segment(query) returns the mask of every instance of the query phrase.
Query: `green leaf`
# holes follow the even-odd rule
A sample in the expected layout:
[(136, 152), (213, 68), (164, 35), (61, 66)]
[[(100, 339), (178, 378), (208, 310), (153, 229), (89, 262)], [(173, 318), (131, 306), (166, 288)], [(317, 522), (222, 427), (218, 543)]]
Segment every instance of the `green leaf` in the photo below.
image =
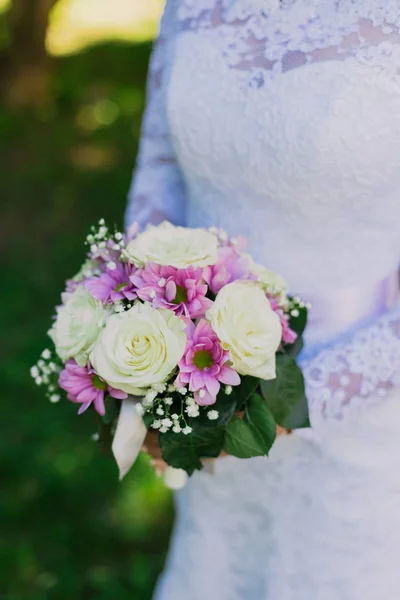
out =
[[(232, 395), (227, 395), (222, 391), (220, 391), (214, 404), (200, 409), (200, 416), (194, 420), (206, 427), (214, 426), (225, 426), (234, 414), (236, 410), (236, 402)], [(208, 419), (207, 414), (209, 410), (218, 410), (219, 416), (217, 420), (211, 421)], [(193, 421), (192, 419), (191, 426), (194, 425)]]
[(260, 380), (257, 378), (249, 376), (241, 376), (241, 385), (233, 387), (233, 390), (230, 396), (231, 400), (235, 402), (237, 411), (243, 410), (244, 407), (249, 399), (255, 391), (259, 388)]
[(265, 452), (257, 434), (248, 423), (245, 422), (235, 415), (234, 415), (228, 425), (226, 431), (224, 449), (227, 453), (238, 458), (244, 459), (259, 456), (265, 455)]
[(298, 336), (302, 336), (306, 328), (308, 317), (308, 311), (306, 307), (296, 307), (299, 313), (297, 317), (290, 316), (289, 323), (290, 328), (297, 333)]
[(288, 354), (294, 358), (298, 357), (302, 350), (304, 345), (304, 341), (302, 336), (298, 336), (293, 344), (286, 344), (284, 347), (284, 353)]
[(254, 436), (258, 441), (263, 450), (265, 455), (268, 455), (271, 448), (276, 438), (276, 423), (272, 414), (268, 408), (264, 399), (258, 394), (253, 394), (247, 402), (245, 414), (245, 421), (251, 428)]
[(121, 402), (116, 399), (112, 397), (108, 394), (106, 394), (104, 399), (105, 407), (105, 415), (101, 418), (105, 424), (109, 424), (113, 422), (119, 417), (120, 408)]
[(219, 456), (223, 448), (225, 432), (225, 428), (217, 426), (213, 427), (209, 425), (205, 426), (192, 422), (193, 430), (191, 434), (187, 435), (175, 433), (171, 431), (160, 434), (159, 439), (163, 457), (166, 463), (173, 467), (183, 469), (190, 475), (197, 469), (201, 470), (203, 466), (201, 460), (203, 458), (215, 458)]
[(154, 421), (155, 420), (154, 416), (152, 412), (146, 412), (143, 416), (142, 418), (145, 425), (148, 430)]
[(308, 402), (306, 397), (307, 396), (303, 395), (293, 410), (285, 420), (285, 427), (288, 429), (296, 429), (307, 428), (311, 427), (309, 416)]
[(276, 368), (277, 374), (276, 379), (268, 381), (261, 381), (261, 390), (266, 402), (276, 421), (281, 426), (290, 429), (294, 429), (303, 428), (309, 426), (308, 411), (305, 389), (304, 378), (301, 370), (297, 364), (294, 358), (288, 355), (278, 355)]

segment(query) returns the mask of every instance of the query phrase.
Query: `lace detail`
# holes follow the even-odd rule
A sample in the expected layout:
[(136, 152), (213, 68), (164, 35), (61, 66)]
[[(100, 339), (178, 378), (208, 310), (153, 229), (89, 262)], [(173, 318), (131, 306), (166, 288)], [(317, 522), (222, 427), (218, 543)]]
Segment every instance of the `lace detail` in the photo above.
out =
[(400, 309), (386, 315), (373, 324), (361, 330), (347, 344), (340, 344), (322, 351), (313, 359), (302, 362), (302, 367), (307, 383), (307, 391), (310, 404), (311, 421), (314, 429), (318, 429), (324, 421), (341, 420), (360, 415), (360, 411), (382, 402), (393, 389), (400, 387)]
[[(218, 30), (218, 38), (213, 37), (213, 43), (217, 42), (228, 66), (250, 74), (250, 86), (261, 87), (266, 81), (284, 72), (315, 62), (334, 60), (345, 60), (351, 57), (364, 61), (366, 53), (370, 58), (370, 49), (385, 44), (381, 50), (390, 61), (394, 74), (399, 74), (399, 61), (398, 32), (400, 24), (397, 0), (389, 1), (381, 5), (366, 6), (365, 0), (332, 2), (332, 0), (285, 1), (279, 0), (223, 0), (219, 2), (214, 0), (198, 3), (191, 0), (184, 0), (178, 11), (182, 31), (199, 29)], [(382, 68), (383, 63), (378, 59), (375, 63)]]

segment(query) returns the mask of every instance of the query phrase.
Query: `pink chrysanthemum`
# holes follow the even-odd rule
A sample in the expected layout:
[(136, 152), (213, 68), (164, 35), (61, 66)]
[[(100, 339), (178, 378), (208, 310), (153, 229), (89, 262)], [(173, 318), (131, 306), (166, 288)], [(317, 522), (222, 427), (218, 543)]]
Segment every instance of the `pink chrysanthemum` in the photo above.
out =
[(216, 294), (226, 285), (238, 280), (246, 280), (252, 278), (250, 271), (250, 266), (248, 260), (237, 252), (236, 248), (231, 246), (226, 246), (219, 249), (217, 264), (204, 268), (204, 278), (213, 293)]
[(110, 261), (107, 265), (105, 271), (98, 276), (87, 279), (84, 283), (85, 286), (93, 297), (105, 303), (113, 303), (125, 299), (134, 300), (137, 296), (135, 283), (139, 282), (135, 274), (135, 267), (130, 264)]
[(143, 270), (141, 274), (142, 283), (137, 291), (138, 297), (143, 300), (152, 302), (153, 307), (158, 308), (166, 308), (172, 311), (179, 316), (183, 315), (191, 319), (203, 317), (212, 304), (212, 301), (205, 297), (209, 287), (204, 283), (203, 276), (203, 270), (191, 267), (184, 269), (178, 269), (174, 267), (162, 266), (153, 263), (149, 263)]
[(81, 367), (72, 359), (67, 361), (63, 371), (61, 371), (58, 382), (60, 387), (66, 391), (68, 399), (73, 402), (82, 404), (77, 414), (83, 413), (93, 402), (96, 411), (101, 415), (105, 414), (104, 396), (107, 391), (115, 399), (125, 399), (128, 395), (124, 392), (113, 388), (109, 386), (97, 375), (91, 366)]
[(297, 333), (292, 330), (289, 325), (289, 316), (287, 315), (274, 297), (268, 297), (272, 309), (279, 316), (282, 328), (282, 340), (284, 344), (292, 344), (296, 341), (297, 337)]
[(229, 353), (223, 349), (217, 336), (207, 321), (201, 320), (196, 327), (192, 322), (188, 323), (186, 331), (187, 337), (187, 343), (184, 356), (179, 364), (179, 374), (176, 381), (177, 385), (183, 387), (189, 384), (189, 390), (194, 393), (195, 400), (200, 405), (209, 405), (214, 404), (222, 383), (233, 386), (240, 385), (240, 377), (234, 369), (226, 364), (229, 360)]

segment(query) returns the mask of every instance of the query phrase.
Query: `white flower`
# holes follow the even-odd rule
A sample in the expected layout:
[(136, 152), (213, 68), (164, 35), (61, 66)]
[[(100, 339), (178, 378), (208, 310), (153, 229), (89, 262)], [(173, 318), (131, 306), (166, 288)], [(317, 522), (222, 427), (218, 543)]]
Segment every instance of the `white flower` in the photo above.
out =
[(266, 291), (275, 296), (280, 296), (282, 301), (286, 301), (289, 287), (285, 279), (262, 265), (255, 262), (251, 256), (246, 253), (242, 253), (247, 259), (250, 265), (250, 272), (257, 277), (257, 281)]
[(161, 421), (162, 427), (169, 428), (174, 425), (171, 419), (167, 418), (166, 418)]
[(199, 406), (195, 403), (188, 404), (186, 409), (185, 410), (189, 417), (195, 418), (199, 416), (200, 412)]
[(207, 412), (207, 416), (209, 420), (217, 420), (219, 416), (219, 412), (216, 410), (210, 410)]
[[(113, 387), (134, 395), (144, 395), (152, 385), (164, 382), (170, 375), (183, 355), (186, 343), (186, 336), (184, 332), (184, 322), (171, 311), (163, 309), (154, 309), (148, 304), (137, 303), (129, 310), (123, 313), (110, 316), (90, 356), (90, 360), (98, 375)], [(152, 390), (151, 394), (158, 393)]]
[(254, 282), (234, 282), (223, 287), (217, 296), (214, 304), (208, 312), (207, 317), (211, 322), (213, 328), (225, 348), (230, 351), (233, 367), (239, 374), (252, 376), (267, 380), (276, 378), (276, 352), (281, 342), (282, 336), (282, 329), (279, 317), (272, 309), (270, 304), (264, 293)]
[(43, 349), (42, 355), (41, 353), (42, 358), (47, 360), (51, 358), (51, 354), (49, 349), (45, 349), (44, 351)]
[(159, 406), (156, 410), (156, 412), (159, 416), (163, 416), (164, 414), (164, 409), (160, 407)]
[(164, 400), (164, 401), (167, 406), (171, 406), (173, 403), (173, 398), (171, 397), (166, 397)]
[(178, 423), (174, 425), (172, 429), (174, 433), (180, 433), (182, 430), (181, 426)]
[(137, 405), (136, 403), (136, 412), (141, 416), (143, 416), (144, 415), (146, 411), (144, 406), (142, 404), (138, 403)]
[(159, 420), (154, 420), (151, 426), (154, 429), (160, 429), (161, 425), (161, 421)]
[(67, 294), (65, 302), (58, 310), (56, 320), (49, 333), (55, 345), (57, 353), (64, 362), (73, 357), (79, 365), (84, 367), (87, 363), (89, 354), (93, 348), (96, 341), (101, 331), (108, 313), (100, 301), (92, 297), (85, 287), (79, 286), (73, 293)]
[(217, 263), (218, 245), (218, 240), (216, 236), (208, 231), (201, 229), (193, 229), (174, 226), (167, 221), (158, 226), (152, 226), (129, 242), (125, 251), (127, 258), (135, 264), (142, 264), (150, 261), (162, 265), (180, 268), (208, 266)]
[(32, 378), (37, 378), (39, 375), (39, 370), (37, 366), (36, 365), (32, 367), (31, 366), (30, 373)]
[(164, 392), (166, 388), (166, 384), (165, 383), (161, 383), (159, 384), (155, 384), (152, 386), (154, 390), (158, 393), (162, 393)]
[(183, 434), (185, 435), (189, 435), (193, 430), (190, 426), (186, 426), (182, 431)]
[(153, 403), (158, 394), (157, 391), (153, 390), (148, 390), (143, 400), (143, 405), (146, 407), (150, 407)]
[(55, 403), (59, 402), (60, 398), (60, 395), (58, 394), (52, 394), (49, 398), (50, 402)]
[(233, 387), (229, 385), (226, 385), (225, 390), (225, 394), (227, 395), (231, 395), (233, 391)]

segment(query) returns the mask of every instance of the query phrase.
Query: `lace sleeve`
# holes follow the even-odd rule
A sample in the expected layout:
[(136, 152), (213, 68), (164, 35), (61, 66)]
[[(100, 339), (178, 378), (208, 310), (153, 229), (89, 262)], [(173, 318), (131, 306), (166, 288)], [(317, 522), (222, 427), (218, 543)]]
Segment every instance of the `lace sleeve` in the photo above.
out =
[(142, 226), (148, 223), (158, 224), (166, 219), (177, 224), (184, 224), (184, 202), (185, 194), (183, 180), (170, 138), (166, 113), (166, 101), (167, 73), (170, 62), (176, 24), (176, 6), (177, 0), (168, 0), (162, 20), (160, 34), (153, 51), (150, 63), (147, 91), (147, 104), (142, 125), (141, 139), (136, 167), (129, 194), (129, 199), (125, 219), (125, 223), (128, 228), (135, 220)]
[(400, 386), (400, 306), (369, 326), (356, 333), (350, 341), (338, 344), (319, 353), (314, 358), (301, 362), (306, 381), (310, 408), (311, 421), (314, 428), (318, 428), (326, 421), (342, 420), (350, 412), (355, 415), (366, 406), (381, 402), (393, 388)]

